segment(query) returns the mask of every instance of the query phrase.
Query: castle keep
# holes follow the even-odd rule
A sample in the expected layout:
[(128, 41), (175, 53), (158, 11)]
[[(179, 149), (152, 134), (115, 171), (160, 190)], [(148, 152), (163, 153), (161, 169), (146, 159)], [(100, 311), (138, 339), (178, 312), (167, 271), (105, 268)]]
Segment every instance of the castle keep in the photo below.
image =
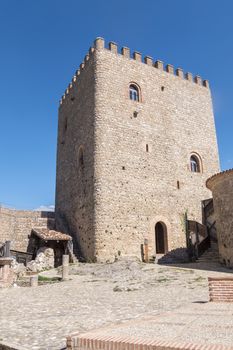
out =
[(219, 171), (219, 163), (211, 96), (208, 82), (197, 76), (193, 79), (190, 73), (184, 74), (181, 68), (174, 71), (173, 65), (164, 66), (161, 61), (154, 62), (151, 57), (145, 56), (143, 63), (141, 53), (134, 52), (132, 58), (128, 48), (123, 47), (120, 53), (116, 44), (111, 42), (107, 49), (102, 38), (97, 39), (77, 71), (60, 102), (57, 153), (56, 208), (56, 229), (73, 235), (74, 243), (83, 257), (95, 261), (113, 261), (118, 255), (135, 255), (141, 258), (141, 245), (147, 240), (150, 256), (163, 254), (173, 249), (186, 246), (186, 239), (184, 227), (184, 216), (186, 212), (189, 219), (202, 223), (202, 201), (211, 197), (211, 193), (207, 188), (205, 182), (210, 176)]

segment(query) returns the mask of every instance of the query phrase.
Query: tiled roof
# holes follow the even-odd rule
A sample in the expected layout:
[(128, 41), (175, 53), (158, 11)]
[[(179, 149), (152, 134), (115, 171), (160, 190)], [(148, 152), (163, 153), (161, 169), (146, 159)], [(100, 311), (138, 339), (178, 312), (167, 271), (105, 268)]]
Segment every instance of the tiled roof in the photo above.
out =
[(47, 241), (50, 240), (63, 241), (67, 241), (72, 240), (72, 237), (68, 235), (54, 230), (50, 230), (45, 228), (33, 228), (32, 231), (34, 234), (43, 240)]
[(207, 179), (206, 184), (207, 188), (211, 189), (211, 185), (213, 180), (214, 180), (218, 177), (225, 175), (227, 175), (233, 173), (233, 169), (230, 169), (223, 171), (215, 174), (209, 178)]

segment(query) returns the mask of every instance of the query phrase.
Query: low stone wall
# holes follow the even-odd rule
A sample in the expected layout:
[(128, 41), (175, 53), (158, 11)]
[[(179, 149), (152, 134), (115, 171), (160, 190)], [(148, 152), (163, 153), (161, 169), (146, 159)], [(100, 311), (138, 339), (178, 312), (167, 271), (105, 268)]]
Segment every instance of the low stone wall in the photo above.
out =
[(25, 252), (27, 251), (28, 243), (28, 238), (31, 233), (32, 227), (46, 227), (53, 228), (54, 224), (54, 212), (36, 211), (16, 210), (0, 207), (0, 242), (4, 242), (7, 240), (11, 240), (11, 249), (20, 251)]
[(4, 287), (8, 287), (12, 285), (13, 284), (14, 276), (12, 269), (10, 267), (11, 264), (13, 259), (8, 257), (0, 257), (0, 288)]

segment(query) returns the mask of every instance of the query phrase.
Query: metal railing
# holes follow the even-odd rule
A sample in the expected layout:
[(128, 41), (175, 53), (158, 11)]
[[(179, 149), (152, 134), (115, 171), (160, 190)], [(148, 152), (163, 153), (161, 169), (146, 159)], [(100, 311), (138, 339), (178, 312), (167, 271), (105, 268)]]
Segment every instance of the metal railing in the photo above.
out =
[(209, 216), (211, 216), (214, 212), (214, 210), (213, 199), (211, 199), (213, 198), (202, 201), (203, 215), (203, 223), (207, 223), (206, 222)]
[(208, 230), (206, 226), (198, 222), (192, 220), (188, 220), (186, 215), (185, 219), (186, 221), (185, 228), (186, 226), (186, 236), (187, 246), (189, 257), (191, 261), (196, 261), (210, 246), (210, 238)]

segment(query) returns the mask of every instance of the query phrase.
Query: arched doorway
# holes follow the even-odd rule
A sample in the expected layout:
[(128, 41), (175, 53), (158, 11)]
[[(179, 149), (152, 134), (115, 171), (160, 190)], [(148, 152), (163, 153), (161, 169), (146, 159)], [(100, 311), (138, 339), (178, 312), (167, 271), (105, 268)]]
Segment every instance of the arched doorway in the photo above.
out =
[(167, 243), (167, 229), (165, 224), (161, 222), (158, 222), (155, 226), (155, 238), (156, 250), (156, 254), (163, 254), (167, 253), (168, 248)]

